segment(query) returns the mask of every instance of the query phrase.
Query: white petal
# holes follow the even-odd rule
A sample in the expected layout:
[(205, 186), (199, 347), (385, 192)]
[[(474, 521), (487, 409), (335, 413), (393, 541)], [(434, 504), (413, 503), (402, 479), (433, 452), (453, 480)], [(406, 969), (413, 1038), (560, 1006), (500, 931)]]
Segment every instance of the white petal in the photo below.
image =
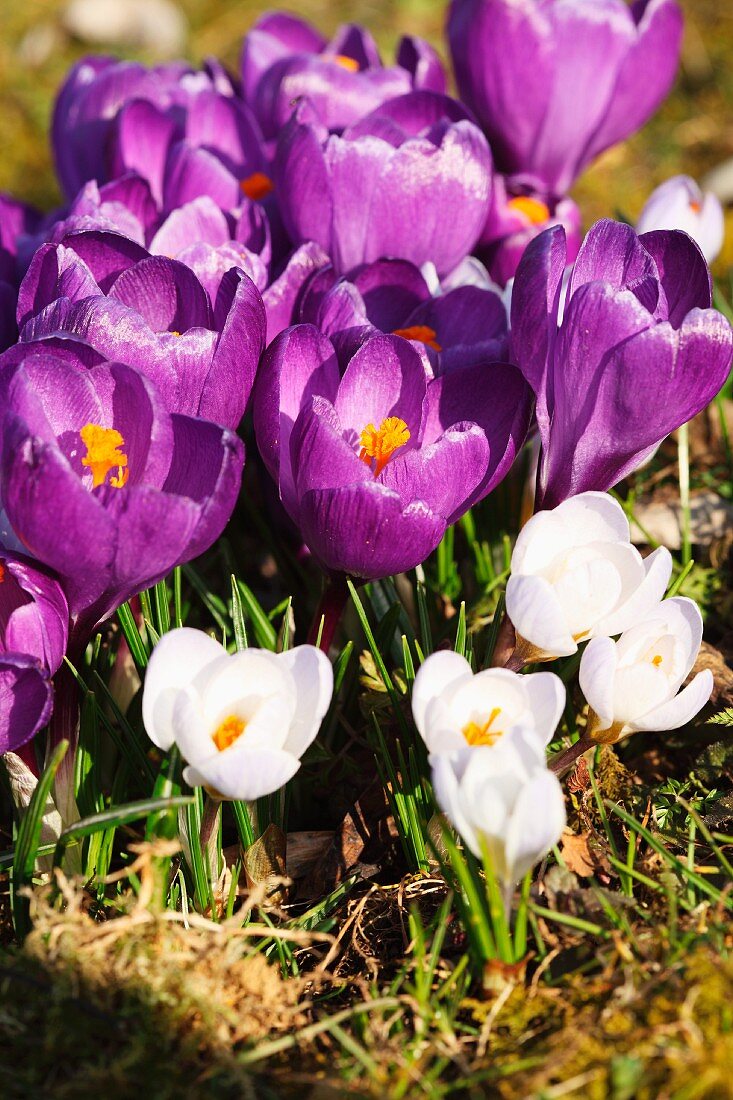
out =
[(707, 669), (698, 673), (687, 687), (671, 700), (632, 723), (633, 730), (659, 732), (678, 728), (688, 723), (708, 702), (714, 686), (713, 673)]
[(432, 783), (437, 803), (469, 849), (480, 859), (481, 851), (476, 833), (462, 806), (459, 778), (468, 759), (476, 755), (475, 751), (468, 749), (461, 753), (431, 757), (432, 775)]
[(613, 724), (614, 717), (613, 710), (614, 683), (618, 657), (615, 644), (611, 638), (598, 637), (591, 640), (582, 655), (579, 672), (579, 683), (586, 700), (601, 721), (599, 729), (606, 730)]
[(507, 613), (518, 635), (545, 653), (555, 657), (571, 655), (577, 651), (577, 645), (569, 631), (563, 611), (552, 587), (543, 577), (512, 575), (508, 580), (506, 592)]
[(172, 714), (178, 691), (189, 686), (201, 669), (227, 653), (221, 645), (204, 632), (190, 628), (182, 627), (165, 634), (154, 648), (145, 675), (142, 708), (143, 721), (149, 737), (160, 748), (167, 751), (173, 743)]
[(586, 545), (593, 542), (628, 543), (630, 538), (628, 520), (619, 504), (606, 493), (588, 492), (571, 498), (550, 511), (537, 513), (525, 525), (518, 537), (512, 557), (511, 566), (512, 573), (533, 573), (543, 568), (558, 555), (574, 547)]
[(432, 703), (443, 695), (447, 688), (461, 681), (470, 679), (473, 675), (469, 662), (462, 656), (452, 651), (439, 651), (428, 656), (418, 670), (413, 686), (412, 697), (412, 710), (414, 721), (419, 733), (427, 743), (427, 713)]
[(630, 724), (650, 711), (657, 708), (670, 698), (673, 692), (663, 669), (655, 666), (650, 660), (623, 667), (619, 665), (614, 681), (614, 701), (613, 705), (614, 721)]
[(295, 682), (296, 690), (296, 708), (284, 748), (299, 759), (315, 738), (330, 704), (333, 692), (333, 668), (327, 655), (313, 645), (301, 645), (277, 655), (277, 660), (288, 668)]
[(540, 672), (521, 677), (529, 700), (535, 728), (545, 745), (550, 744), (563, 712), (566, 699), (566, 690), (562, 680), (552, 672)]
[(227, 798), (251, 801), (277, 791), (288, 782), (300, 767), (300, 760), (285, 751), (266, 749), (254, 749), (240, 752), (233, 759), (228, 759), (228, 752), (220, 753), (186, 772), (202, 778), (205, 784)]
[(652, 612), (662, 599), (669, 583), (672, 570), (672, 557), (667, 547), (660, 547), (642, 561), (646, 576), (622, 604), (597, 624), (596, 630), (598, 634), (614, 635), (620, 633)]
[(265, 650), (247, 649), (231, 656), (207, 682), (202, 694), (202, 702), (208, 725), (211, 729), (215, 728), (231, 713), (247, 719), (253, 718), (266, 699), (278, 696), (287, 701), (291, 717), (295, 713), (296, 701), (296, 689), (291, 673), (285, 664), (280, 664), (275, 655)]
[(537, 772), (523, 788), (515, 804), (508, 827), (505, 846), (508, 877), (511, 883), (518, 882), (558, 841), (567, 822), (562, 788), (556, 776), (547, 770)]
[(497, 730), (505, 730), (526, 718), (528, 706), (527, 694), (523, 684), (523, 677), (507, 669), (486, 669), (460, 682), (450, 694), (448, 706), (454, 725), (461, 730), (472, 720), (480, 724), (487, 721), (493, 711), (499, 711), (494, 724)]

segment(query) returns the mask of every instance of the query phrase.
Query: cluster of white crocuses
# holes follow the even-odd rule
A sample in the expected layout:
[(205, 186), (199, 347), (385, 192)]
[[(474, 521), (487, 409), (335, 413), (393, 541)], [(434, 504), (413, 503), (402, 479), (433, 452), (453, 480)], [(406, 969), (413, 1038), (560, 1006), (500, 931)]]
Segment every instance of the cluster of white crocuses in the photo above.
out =
[(487, 669), (474, 674), (467, 660), (455, 652), (442, 651), (430, 655), (420, 667), (413, 687), (412, 706), (415, 723), (428, 748), (434, 791), (438, 804), (474, 856), (489, 859), (505, 893), (557, 843), (566, 822), (563, 794), (558, 778), (547, 768), (546, 747), (553, 736), (565, 704), (565, 688), (560, 678), (549, 672), (520, 675), (507, 669)]
[(278, 654), (263, 649), (246, 649), (230, 655), (219, 643), (202, 631), (183, 627), (167, 633), (155, 647), (146, 672), (143, 699), (143, 721), (150, 739), (165, 752), (176, 744), (187, 765), (182, 775), (190, 786), (202, 786), (215, 798), (251, 801), (279, 790), (299, 770), (301, 757), (315, 739), (333, 694), (333, 669), (326, 655), (311, 645), (302, 645)]
[(713, 677), (709, 669), (700, 672), (680, 691), (697, 658), (702, 637), (702, 618), (695, 601), (682, 597), (663, 598), (671, 577), (672, 557), (662, 546), (643, 559), (630, 540), (629, 523), (620, 505), (608, 494), (589, 492), (567, 500), (551, 511), (538, 513), (524, 526), (515, 546), (506, 595), (507, 612), (517, 634), (516, 664), (548, 660), (573, 654), (587, 640), (580, 664), (580, 685), (591, 708), (587, 730), (596, 741), (613, 742), (634, 731), (664, 731), (685, 725), (706, 704), (712, 691)]

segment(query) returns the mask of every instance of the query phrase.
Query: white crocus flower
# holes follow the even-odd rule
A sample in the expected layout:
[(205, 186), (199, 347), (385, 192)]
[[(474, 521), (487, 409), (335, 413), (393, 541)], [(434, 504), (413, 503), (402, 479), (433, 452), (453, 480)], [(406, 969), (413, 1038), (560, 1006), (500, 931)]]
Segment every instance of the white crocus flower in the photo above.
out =
[(640, 234), (655, 230), (683, 230), (696, 241), (708, 263), (712, 263), (722, 249), (725, 228), (723, 208), (717, 197), (710, 192), (704, 193), (696, 182), (688, 176), (680, 175), (668, 179), (653, 192), (644, 207), (637, 223), (637, 232)]
[(579, 677), (582, 690), (591, 708), (588, 730), (596, 741), (609, 743), (635, 731), (663, 731), (680, 727), (692, 719), (710, 698), (714, 678), (710, 669), (699, 672), (683, 690), (678, 691), (692, 668), (699, 651), (702, 635), (702, 619), (697, 605), (691, 599), (676, 597), (662, 602), (654, 613), (623, 633), (617, 642), (607, 638), (595, 638), (589, 644), (582, 657)]
[(606, 493), (585, 492), (531, 518), (520, 532), (514, 549), (506, 595), (507, 612), (517, 634), (517, 652), (526, 662), (574, 654), (580, 642), (599, 635), (615, 635), (648, 614), (662, 599), (671, 575), (672, 559), (668, 549), (661, 547), (644, 559), (630, 542), (629, 522), (619, 504)]
[(491, 746), (518, 727), (531, 731), (544, 749), (552, 738), (562, 713), (565, 701), (565, 689), (559, 677), (548, 672), (521, 676), (506, 669), (486, 669), (474, 675), (467, 660), (455, 652), (441, 651), (428, 656), (418, 671), (412, 692), (412, 707), (415, 723), (431, 755), (458, 750), (469, 746)]
[(503, 739), (491, 748), (464, 749), (457, 753), (436, 755), (432, 762), (433, 786), (438, 804), (467, 846), (479, 859), (485, 848), (495, 873), (506, 892), (542, 858), (560, 838), (566, 822), (564, 799), (559, 780), (546, 767), (544, 750), (531, 731), (518, 731), (513, 737)]
[(166, 634), (155, 648), (146, 671), (143, 699), (143, 720), (150, 739), (164, 751), (176, 743), (188, 765), (183, 774), (187, 784), (205, 787), (220, 797), (250, 801), (278, 790), (298, 771), (301, 756), (315, 738), (334, 691), (332, 666), (325, 655), (313, 646), (303, 645), (279, 654), (253, 648), (231, 655), (211, 637), (198, 630), (181, 628)]

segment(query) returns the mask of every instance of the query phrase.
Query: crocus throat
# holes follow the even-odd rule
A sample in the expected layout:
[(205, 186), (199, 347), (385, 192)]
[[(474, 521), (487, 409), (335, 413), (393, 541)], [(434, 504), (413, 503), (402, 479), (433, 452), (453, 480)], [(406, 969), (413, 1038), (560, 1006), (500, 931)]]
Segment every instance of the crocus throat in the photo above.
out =
[(420, 325), (394, 330), (392, 334), (409, 340), (413, 340), (424, 344), (437, 352), (442, 351), (442, 346), (437, 342), (435, 330), (428, 326)]
[(492, 730), (491, 728), (494, 722), (498, 717), (502, 708), (497, 707), (492, 710), (487, 721), (481, 724), (471, 721), (464, 726), (462, 732), (467, 743), (472, 746), (482, 746), (486, 745), (491, 746), (503, 735), (504, 730)]
[(550, 211), (548, 206), (540, 200), (529, 196), (517, 196), (507, 203), (508, 208), (525, 216), (532, 225), (539, 225), (549, 220), (550, 216)]
[(332, 62), (351, 72), (358, 72), (360, 68), (358, 61), (345, 55), (338, 54), (336, 55), (326, 55), (327, 59)]
[(259, 201), (263, 199), (274, 190), (274, 184), (271, 178), (263, 172), (257, 171), (239, 182), (241, 190), (246, 197), (253, 201)]
[(244, 732), (247, 724), (241, 719), (234, 715), (230, 715), (220, 724), (212, 735), (212, 739), (218, 751), (222, 752), (235, 743)]
[(89, 422), (80, 431), (81, 439), (86, 448), (87, 453), (82, 459), (82, 465), (90, 469), (93, 479), (93, 488), (99, 487), (104, 484), (109, 473), (116, 469), (116, 474), (110, 477), (109, 484), (115, 488), (123, 488), (129, 479), (128, 456), (119, 449), (126, 445), (123, 437), (116, 429), (103, 427)]
[(395, 451), (405, 445), (410, 440), (410, 433), (405, 421), (397, 417), (390, 417), (383, 420), (378, 430), (372, 423), (367, 425), (361, 433), (359, 458), (372, 468), (375, 478), (379, 475)]

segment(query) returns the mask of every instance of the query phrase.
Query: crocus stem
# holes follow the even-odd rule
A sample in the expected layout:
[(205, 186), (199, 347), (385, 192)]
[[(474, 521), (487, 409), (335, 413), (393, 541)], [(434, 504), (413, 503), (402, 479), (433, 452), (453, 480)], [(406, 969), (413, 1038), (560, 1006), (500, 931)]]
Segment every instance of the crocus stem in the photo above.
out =
[(560, 777), (567, 773), (575, 763), (582, 755), (597, 743), (585, 731), (576, 743), (552, 756), (548, 763), (549, 769), (555, 774)]
[[(348, 598), (348, 589), (345, 576), (338, 575), (329, 579), (315, 614), (309, 633), (308, 640), (309, 644), (319, 645), (322, 651), (328, 654)], [(323, 628), (319, 636), (322, 620)]]
[(681, 531), (682, 565), (687, 565), (691, 559), (691, 527), (690, 504), (690, 466), (689, 443), (689, 426), (685, 424), (678, 429), (678, 458), (681, 512)]
[[(54, 796), (57, 808), (61, 816), (63, 826), (66, 827), (79, 819), (74, 790), (74, 762), (78, 744), (80, 713), (79, 688), (71, 668), (65, 661), (54, 676), (54, 709), (49, 728), (49, 736), (47, 753), (49, 757), (62, 740), (68, 740), (69, 747), (56, 773), (54, 788)], [(77, 656), (76, 651), (69, 654), (70, 662), (75, 665)]]

